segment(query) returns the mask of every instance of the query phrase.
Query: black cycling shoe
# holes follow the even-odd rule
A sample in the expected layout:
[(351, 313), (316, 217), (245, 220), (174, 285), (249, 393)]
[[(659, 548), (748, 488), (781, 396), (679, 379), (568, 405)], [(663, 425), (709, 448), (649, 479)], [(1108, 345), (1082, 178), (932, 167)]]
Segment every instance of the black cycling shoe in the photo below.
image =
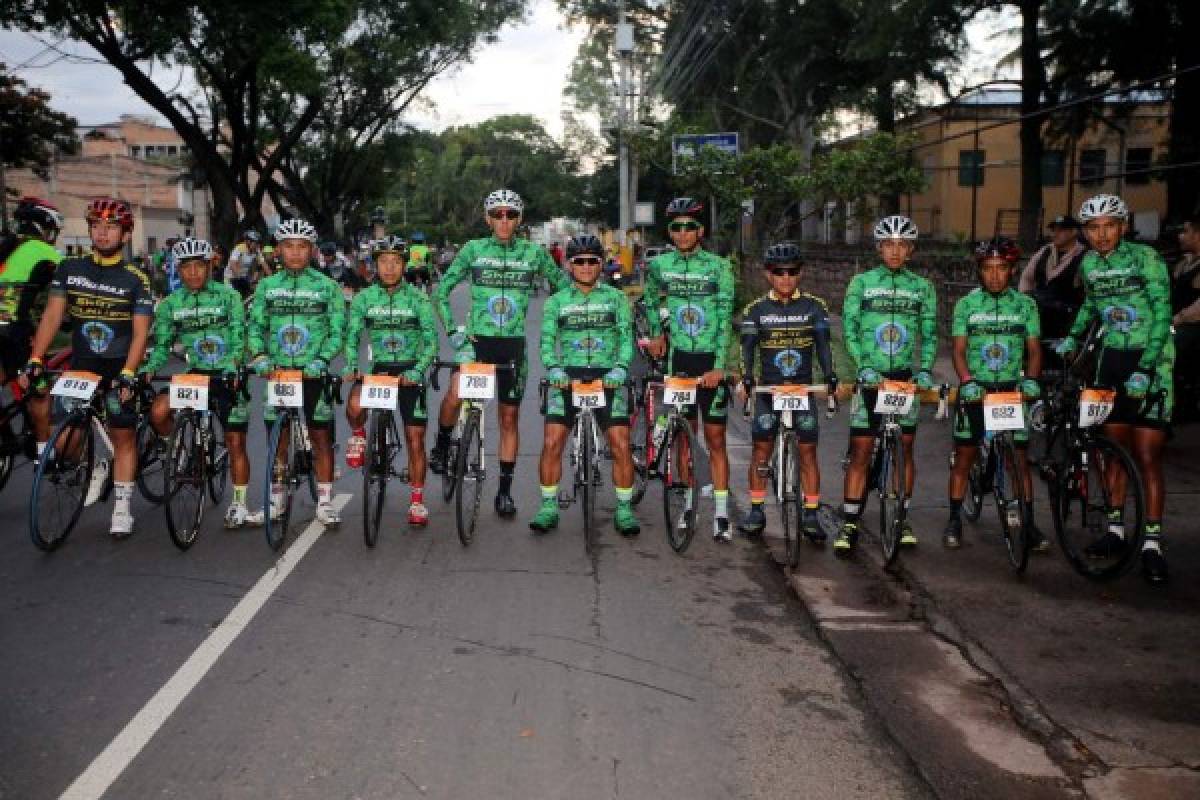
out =
[(738, 526), (739, 531), (747, 536), (760, 536), (764, 531), (766, 524), (766, 518), (762, 506), (752, 504), (751, 509), (747, 514), (743, 516)]
[(508, 494), (498, 493), (495, 498), (494, 505), (496, 514), (504, 518), (510, 518), (516, 516), (517, 510), (513, 498)]
[(812, 509), (806, 508), (802, 510), (800, 525), (802, 531), (804, 535), (811, 543), (820, 545), (825, 543), (827, 539), (827, 533), (820, 524), (817, 509)]
[(962, 528), (962, 522), (960, 517), (956, 516), (951, 516), (947, 522), (943, 532), (943, 544), (946, 549), (957, 549), (961, 546)]
[(1128, 545), (1125, 538), (1109, 530), (1104, 535), (1087, 546), (1084, 550), (1085, 555), (1090, 558), (1101, 559), (1107, 559), (1115, 557), (1124, 552)]
[(1160, 550), (1149, 548), (1142, 550), (1141, 557), (1143, 578), (1152, 585), (1165, 585), (1169, 580), (1169, 574), (1166, 561)]
[(447, 448), (435, 446), (430, 453), (428, 465), (431, 472), (438, 475), (445, 475), (447, 458)]

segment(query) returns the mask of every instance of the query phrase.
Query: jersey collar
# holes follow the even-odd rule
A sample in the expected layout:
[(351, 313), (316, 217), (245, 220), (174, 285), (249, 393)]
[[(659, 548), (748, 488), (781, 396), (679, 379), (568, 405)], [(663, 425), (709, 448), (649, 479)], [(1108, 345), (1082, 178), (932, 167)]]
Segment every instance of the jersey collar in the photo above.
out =
[(803, 293), (799, 288), (796, 288), (790, 297), (785, 298), (779, 295), (774, 289), (770, 289), (768, 294), (771, 299), (780, 302), (794, 302), (802, 297)]
[(100, 255), (97, 251), (93, 250), (91, 253), (92, 259), (97, 265), (104, 267), (112, 267), (122, 262), (122, 254), (119, 252), (113, 256), (107, 258)]

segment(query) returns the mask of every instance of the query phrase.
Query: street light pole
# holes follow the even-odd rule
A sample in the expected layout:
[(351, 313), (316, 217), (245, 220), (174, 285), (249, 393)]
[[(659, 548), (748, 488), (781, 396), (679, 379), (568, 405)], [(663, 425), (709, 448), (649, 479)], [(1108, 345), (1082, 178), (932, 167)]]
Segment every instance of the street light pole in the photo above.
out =
[(632, 211), (630, 199), (630, 153), (627, 135), (631, 124), (629, 107), (631, 59), (633, 48), (633, 28), (627, 21), (624, 1), (620, 5), (615, 41), (615, 45), (620, 65), (617, 105), (617, 121), (619, 145), (619, 224), (618, 241), (624, 243), (625, 232), (632, 227)]

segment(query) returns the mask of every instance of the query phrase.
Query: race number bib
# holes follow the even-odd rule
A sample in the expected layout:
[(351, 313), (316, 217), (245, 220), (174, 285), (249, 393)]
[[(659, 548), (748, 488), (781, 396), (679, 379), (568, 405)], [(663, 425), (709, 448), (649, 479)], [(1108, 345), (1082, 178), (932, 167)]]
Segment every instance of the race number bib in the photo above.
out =
[(1114, 390), (1094, 389), (1085, 389), (1081, 394), (1078, 423), (1079, 427), (1088, 427), (1104, 423), (1114, 407), (1116, 394)]
[(210, 379), (208, 375), (188, 374), (177, 374), (172, 377), (169, 389), (169, 407), (174, 410), (189, 409), (204, 410), (208, 408), (210, 384)]
[(807, 386), (775, 386), (772, 391), (773, 399), (773, 410), (781, 411), (806, 412), (810, 410), (810, 405)]
[(465, 399), (491, 400), (496, 396), (496, 378), (495, 365), (478, 363), (461, 364), (458, 381), (459, 397)]
[(663, 401), (665, 405), (686, 406), (695, 404), (696, 400), (697, 387), (695, 378), (688, 378), (666, 377), (664, 383), (664, 392)]
[(280, 407), (303, 408), (303, 376), (300, 370), (278, 370), (271, 373), (267, 382), (267, 400), (270, 405)]
[(87, 401), (91, 399), (99, 386), (100, 376), (94, 373), (83, 371), (67, 371), (60, 375), (51, 390), (51, 395), (81, 401)]
[(394, 411), (398, 408), (399, 390), (399, 378), (383, 375), (364, 375), (359, 398), (360, 407)]
[(874, 411), (878, 414), (890, 414), (900, 416), (904, 416), (911, 412), (916, 398), (916, 389), (915, 384), (909, 382), (884, 380), (878, 389)]
[(587, 408), (596, 409), (605, 407), (606, 401), (602, 381), (596, 380), (591, 382), (579, 381), (572, 381), (571, 388), (574, 407), (582, 409)]
[(994, 392), (986, 394), (983, 405), (985, 430), (990, 431), (1023, 430), (1025, 426), (1022, 396), (1019, 392)]

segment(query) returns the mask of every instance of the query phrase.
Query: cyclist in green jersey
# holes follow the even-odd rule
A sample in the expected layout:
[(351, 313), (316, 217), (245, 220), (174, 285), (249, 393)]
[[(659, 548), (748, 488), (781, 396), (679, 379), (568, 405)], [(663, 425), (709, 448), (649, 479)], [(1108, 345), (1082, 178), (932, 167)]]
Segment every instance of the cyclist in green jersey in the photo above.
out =
[[(697, 405), (704, 424), (704, 437), (709, 451), (714, 501), (714, 540), (728, 542), (732, 537), (728, 516), (729, 463), (726, 448), (726, 422), (729, 393), (724, 381), (732, 332), (734, 281), (731, 265), (723, 258), (700, 247), (705, 231), (701, 218), (704, 204), (687, 196), (671, 200), (666, 209), (669, 235), (676, 249), (652, 260), (644, 285), (644, 298), (652, 338), (646, 350), (656, 359), (667, 355), (668, 345), (661, 318), (664, 311), (669, 323), (670, 352), (667, 368), (669, 375), (698, 378)], [(690, 526), (694, 497), (687, 495), (684, 516), (676, 523), (683, 527)], [(697, 406), (685, 410), (696, 426)]]
[[(1173, 403), (1174, 346), (1171, 327), (1170, 277), (1163, 259), (1150, 247), (1125, 241), (1129, 212), (1124, 202), (1114, 195), (1097, 195), (1084, 202), (1079, 217), (1093, 250), (1086, 255), (1079, 269), (1087, 296), (1068, 335), (1057, 350), (1068, 358), (1077, 348), (1077, 342), (1093, 322), (1103, 323), (1101, 349), (1094, 384), (1117, 391), (1115, 407), (1105, 422), (1104, 433), (1130, 451), (1143, 477), (1147, 507), (1145, 540), (1142, 553), (1143, 577), (1152, 584), (1165, 584), (1169, 577), (1162, 545), (1162, 520), (1165, 504), (1165, 482), (1162, 465)], [(1106, 534), (1087, 548), (1094, 555), (1108, 558), (1126, 547), (1124, 525), (1118, 511), (1110, 513)]]
[[(858, 521), (863, 510), (874, 436), (882, 418), (874, 410), (878, 387), (883, 380), (914, 380), (919, 390), (933, 389), (932, 371), (936, 352), (936, 297), (932, 283), (907, 268), (918, 238), (918, 229), (908, 217), (895, 215), (882, 218), (875, 227), (873, 236), (883, 264), (854, 277), (847, 288), (843, 309), (844, 343), (856, 369), (859, 387), (852, 401), (850, 428), (850, 460), (844, 482), (844, 523), (833, 548), (838, 555), (849, 555), (858, 541)], [(913, 442), (919, 414), (919, 403), (915, 403), (910, 413), (900, 421), (906, 461), (907, 492), (910, 499), (915, 479), (915, 466)], [(899, 542), (905, 546), (916, 546), (917, 540), (907, 519)]]
[(408, 521), (410, 525), (423, 526), (428, 523), (428, 511), (422, 500), (426, 468), (425, 441), (427, 413), (425, 376), (437, 353), (438, 341), (432, 306), (424, 292), (404, 281), (407, 244), (400, 236), (388, 236), (369, 243), (377, 269), (377, 281), (356, 295), (351, 305), (344, 350), (346, 376), (354, 382), (347, 403), (346, 415), (353, 433), (347, 443), (346, 460), (348, 466), (356, 469), (362, 466), (366, 441), (364, 427), (368, 413), (359, 404), (363, 374), (359, 367), (359, 339), (363, 332), (367, 333), (369, 362), (365, 374), (384, 375), (400, 378), (398, 409), (404, 423), (411, 491)]
[[(237, 383), (239, 370), (245, 363), (245, 314), (241, 294), (234, 288), (211, 278), (211, 247), (206, 240), (185, 237), (171, 248), (183, 284), (157, 305), (153, 327), (153, 348), (138, 373), (148, 379), (166, 364), (173, 348), (181, 348), (190, 373), (209, 376), (209, 391), (223, 428), (233, 489), (233, 498), (225, 514), (224, 525), (229, 530), (263, 523), (262, 511), (251, 512), (246, 505), (250, 469), (246, 446), (248, 407)], [(161, 437), (169, 436), (173, 415), (165, 390), (155, 400), (150, 412), (151, 424)]]
[[(274, 369), (302, 370), (304, 414), (311, 441), (318, 489), (317, 520), (327, 526), (338, 525), (341, 516), (332, 505), (334, 462), (332, 446), (333, 410), (322, 392), (331, 362), (341, 351), (344, 338), (345, 304), (339, 285), (312, 267), (317, 237), (315, 229), (303, 219), (289, 219), (280, 224), (276, 233), (282, 268), (258, 283), (252, 302), (249, 323), (248, 350), (252, 368), (262, 376)], [(280, 483), (271, 486), (270, 514), (281, 514), (284, 488)], [(275, 406), (266, 405), (263, 418), (269, 427), (278, 415)]]
[(596, 410), (596, 421), (605, 429), (612, 456), (612, 477), (617, 499), (614, 526), (619, 533), (629, 536), (637, 534), (640, 529), (632, 504), (634, 470), (630, 445), (628, 390), (625, 386), (633, 353), (632, 311), (624, 293), (610, 286), (598, 285), (605, 248), (596, 236), (585, 234), (570, 239), (566, 252), (574, 284), (550, 296), (543, 310), (540, 349), (549, 387), (546, 397), (544, 440), (540, 461), (541, 505), (529, 527), (543, 533), (557, 526), (559, 516), (557, 496), (562, 467), (562, 454), (575, 414), (570, 387), (572, 380), (603, 382), (605, 405)]
[(52, 246), (64, 222), (63, 215), (52, 204), (34, 197), (23, 197), (18, 202), (13, 214), (16, 230), (15, 247), (0, 262), (0, 385), (16, 376), (30, 355), (31, 338), (35, 328), (33, 313), (39, 298), (48, 288), (57, 266), (64, 258)]
[[(943, 544), (951, 550), (960, 546), (962, 533), (961, 510), (970, 472), (986, 434), (982, 402), (988, 392), (1020, 392), (1028, 401), (1039, 397), (1042, 354), (1039, 339), (1041, 333), (1038, 309), (1032, 298), (1017, 291), (1011, 284), (1020, 251), (1011, 240), (999, 237), (977, 246), (975, 255), (981, 286), (957, 301), (952, 318), (952, 358), (960, 383), (953, 425), (955, 455), (949, 481), (950, 516), (943, 535)], [(1028, 499), (1028, 517), (1031, 521), (1030, 541), (1035, 552), (1045, 552), (1049, 545), (1032, 520), (1033, 483), (1026, 455), (1029, 436), (1029, 412), (1027, 405), (1024, 411), (1025, 427), (1014, 434), (1019, 468)]]
[[(497, 373), (500, 438), (498, 456), (500, 475), (494, 510), (502, 517), (513, 517), (517, 508), (510, 494), (519, 441), (518, 414), (526, 382), (525, 323), (528, 304), (537, 282), (544, 278), (557, 290), (566, 287), (570, 282), (541, 246), (515, 236), (525, 207), (522, 198), (511, 190), (501, 189), (490, 193), (484, 202), (485, 220), (492, 231), (491, 237), (469, 241), (457, 255), (434, 292), (434, 306), (455, 350), (458, 363), (475, 362), (494, 364), (517, 363), (517, 373), (502, 371)], [(452, 379), (441, 403), (437, 439), (430, 458), (430, 469), (437, 474), (444, 473), (447, 447), (460, 409), (456, 379)], [(455, 324), (449, 300), (450, 293), (459, 283), (470, 280), (470, 307), (464, 324)]]

